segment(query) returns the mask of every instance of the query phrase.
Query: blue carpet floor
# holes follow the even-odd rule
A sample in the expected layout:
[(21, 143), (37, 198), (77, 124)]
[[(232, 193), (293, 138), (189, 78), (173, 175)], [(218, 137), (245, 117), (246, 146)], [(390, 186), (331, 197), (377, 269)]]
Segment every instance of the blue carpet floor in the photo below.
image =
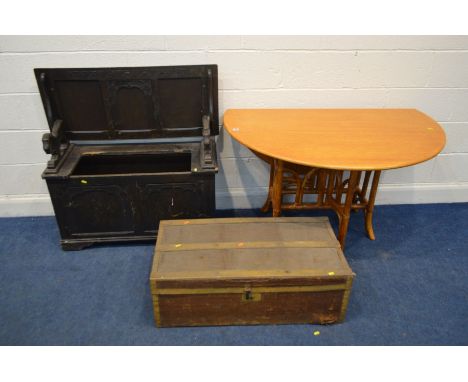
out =
[[(0, 218), (0, 345), (468, 345), (468, 203), (454, 204), (376, 206), (374, 221), (377, 239), (374, 243), (365, 237), (362, 214), (352, 215), (345, 254), (356, 275), (345, 323), (326, 326), (310, 325), (247, 326), (158, 329), (154, 326), (148, 279), (153, 253), (153, 244), (100, 246), (77, 252), (62, 252), (58, 244), (59, 236), (54, 217)], [(219, 211), (218, 216), (262, 216), (257, 210)], [(331, 222), (336, 230), (337, 218), (330, 212)], [(315, 329), (320, 331), (320, 336), (314, 336)], [(299, 215), (318, 215), (314, 212)]]

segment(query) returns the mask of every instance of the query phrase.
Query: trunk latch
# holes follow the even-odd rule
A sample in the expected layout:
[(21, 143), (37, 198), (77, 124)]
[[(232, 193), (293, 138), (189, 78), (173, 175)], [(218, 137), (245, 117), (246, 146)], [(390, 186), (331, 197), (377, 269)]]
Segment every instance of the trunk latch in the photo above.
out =
[(246, 286), (243, 294), (242, 295), (242, 301), (248, 302), (259, 301), (261, 300), (261, 293), (257, 293), (253, 292), (252, 291), (250, 286)]

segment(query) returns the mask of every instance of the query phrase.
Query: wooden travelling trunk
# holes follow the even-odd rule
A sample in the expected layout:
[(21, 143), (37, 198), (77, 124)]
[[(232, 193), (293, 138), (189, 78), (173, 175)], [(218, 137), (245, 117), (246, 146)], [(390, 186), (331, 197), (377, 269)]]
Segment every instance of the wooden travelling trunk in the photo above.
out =
[(42, 176), (46, 180), (60, 231), (62, 248), (66, 250), (80, 249), (97, 242), (155, 240), (159, 219), (209, 217), (215, 211), (215, 174), (218, 170), (214, 137), (219, 133), (217, 65), (194, 66), (68, 69), (34, 69), (51, 133), (43, 135), (43, 150), (52, 155)]
[(354, 275), (345, 259), (327, 217), (308, 218), (298, 217), (294, 218), (234, 218), (161, 221), (150, 280), (156, 325), (160, 327), (259, 324), (316, 323), (325, 324), (343, 321)]

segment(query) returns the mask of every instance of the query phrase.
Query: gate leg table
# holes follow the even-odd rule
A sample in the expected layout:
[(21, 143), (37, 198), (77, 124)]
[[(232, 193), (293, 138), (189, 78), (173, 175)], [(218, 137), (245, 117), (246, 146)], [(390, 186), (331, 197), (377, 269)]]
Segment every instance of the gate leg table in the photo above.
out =
[[(237, 140), (252, 150), (256, 155), (270, 164), (270, 178), (268, 195), (262, 211), (266, 212), (272, 209), (273, 216), (280, 216), (282, 210), (331, 209), (337, 213), (339, 219), (338, 240), (344, 249), (351, 211), (363, 210), (366, 232), (371, 240), (375, 239), (372, 221), (374, 207), (381, 171), (413, 165), (430, 159), (437, 155), (445, 145), (445, 132), (432, 118), (415, 109), (231, 109), (224, 114), (224, 128)], [(315, 201), (305, 201), (306, 195), (315, 195)], [(294, 201), (284, 201), (288, 194)]]

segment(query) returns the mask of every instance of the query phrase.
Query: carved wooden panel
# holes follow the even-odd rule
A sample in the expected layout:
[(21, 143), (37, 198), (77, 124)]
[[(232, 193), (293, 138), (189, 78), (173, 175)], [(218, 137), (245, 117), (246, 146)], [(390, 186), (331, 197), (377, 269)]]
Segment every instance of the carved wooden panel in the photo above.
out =
[(64, 133), (68, 140), (135, 139), (166, 137), (178, 137), (201, 136), (201, 122), (204, 115), (210, 116), (210, 130), (212, 135), (219, 134), (217, 67), (213, 65), (195, 65), (187, 66), (108, 68), (83, 68), (35, 69), (36, 76), (50, 128), (56, 119), (63, 119), (65, 123)]
[(65, 130), (70, 131), (101, 131), (106, 130), (107, 125), (100, 85), (98, 81), (55, 81), (55, 86), (51, 89), (57, 102), (57, 107), (61, 117), (65, 123)]
[(144, 131), (153, 129), (155, 125), (155, 115), (152, 95), (153, 93), (151, 80), (121, 80), (117, 81), (108, 81), (108, 101), (106, 101), (110, 109), (115, 130), (127, 130)]
[(170, 79), (165, 78), (158, 81), (158, 101), (161, 118), (162, 127), (165, 129), (177, 129), (200, 128), (202, 125), (202, 118), (204, 111), (204, 107), (202, 99), (202, 87), (203, 83), (201, 78)]
[(91, 186), (87, 185), (82, 188), (78, 187), (70, 187), (65, 189), (65, 194), (62, 195), (63, 201), (63, 210), (62, 215), (64, 219), (64, 225), (65, 231), (69, 233), (71, 237), (110, 236), (131, 234), (135, 231), (133, 215), (129, 197), (126, 191), (121, 187), (116, 185)]
[(209, 213), (205, 201), (207, 197), (204, 193), (204, 183), (169, 183), (167, 184), (146, 184), (140, 187), (142, 201), (141, 205), (145, 207), (145, 213), (143, 219), (144, 232), (157, 232), (159, 221), (168, 219), (206, 217)]

